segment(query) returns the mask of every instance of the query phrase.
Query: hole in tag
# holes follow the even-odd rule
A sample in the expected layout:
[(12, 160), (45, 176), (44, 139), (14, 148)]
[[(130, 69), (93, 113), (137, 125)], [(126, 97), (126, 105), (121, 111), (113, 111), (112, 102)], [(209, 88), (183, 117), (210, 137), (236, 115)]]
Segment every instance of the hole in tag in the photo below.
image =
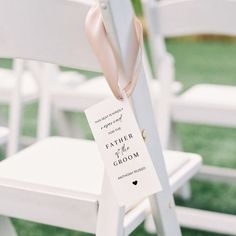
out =
[(136, 180), (132, 182), (133, 185), (137, 185), (138, 183), (138, 181)]

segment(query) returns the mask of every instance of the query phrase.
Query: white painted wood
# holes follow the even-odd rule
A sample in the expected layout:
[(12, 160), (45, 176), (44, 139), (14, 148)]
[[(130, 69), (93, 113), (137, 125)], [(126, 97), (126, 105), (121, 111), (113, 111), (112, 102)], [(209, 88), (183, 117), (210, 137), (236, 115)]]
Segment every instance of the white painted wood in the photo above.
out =
[(173, 37), (186, 35), (201, 34), (219, 34), (235, 36), (236, 34), (236, 29), (234, 24), (235, 18), (236, 5), (235, 1), (229, 0), (178, 0), (174, 1), (170, 0), (163, 1), (157, 1), (155, 5), (153, 5), (154, 8), (153, 19), (155, 19), (155, 33), (167, 37)]
[(125, 232), (124, 235), (127, 236), (139, 225), (147, 218), (148, 214), (150, 214), (150, 205), (148, 200), (145, 200), (140, 203), (133, 209), (129, 211), (126, 215), (124, 223)]
[[(151, 110), (149, 96), (145, 91), (147, 87), (146, 81), (141, 79), (141, 77), (137, 84), (136, 90), (135, 90), (133, 95), (135, 99), (133, 101), (136, 113), (141, 116), (136, 116), (137, 119), (141, 128), (146, 130), (147, 136), (146, 143), (160, 179), (163, 187), (164, 185), (164, 191), (155, 196), (151, 197), (150, 199), (153, 217), (154, 217), (157, 229), (157, 233), (160, 235), (171, 235), (175, 234), (180, 235), (180, 231), (178, 228), (178, 224), (176, 220), (175, 215), (173, 197), (170, 192), (169, 184), (166, 178), (165, 166), (162, 160), (162, 156), (160, 144), (157, 132), (154, 127), (155, 122), (154, 118), (150, 113)], [(169, 208), (169, 204), (173, 204), (173, 208)], [(142, 90), (142, 97), (140, 97), (141, 92)], [(150, 116), (146, 116), (147, 112)], [(162, 220), (162, 216), (166, 221)], [(146, 111), (144, 113), (144, 106)]]
[[(100, 70), (95, 57), (93, 54), (84, 32), (84, 22), (86, 14), (90, 7), (92, 1), (69, 0), (71, 1), (57, 0), (50, 1), (44, 0), (40, 1), (36, 0), (31, 1), (27, 0), (22, 0), (20, 5), (17, 0), (10, 0), (8, 1), (0, 0), (0, 22), (7, 22), (8, 27), (3, 26), (0, 35), (0, 51), (2, 57), (11, 57), (9, 58), (19, 57), (27, 59), (35, 59), (62, 65), (94, 71)], [(61, 50), (57, 50), (59, 46)], [(10, 39), (12, 40), (6, 40), (6, 38)]]
[[(57, 114), (58, 115), (53, 115), (58, 127), (60, 135), (74, 137), (78, 137), (73, 135), (72, 134), (74, 129), (78, 129), (77, 125), (73, 120), (68, 112), (83, 112), (83, 110), (112, 95), (111, 91), (108, 85), (105, 80), (103, 76), (94, 78), (82, 83), (74, 84), (73, 88), (72, 90), (70, 86), (66, 87), (66, 86), (55, 89), (53, 89), (51, 98), (52, 100), (52, 104)], [(154, 104), (161, 100), (159, 96), (160, 94), (160, 84), (158, 80), (153, 80), (151, 74), (148, 76), (149, 80), (149, 84), (152, 95), (153, 104)], [(174, 83), (172, 87), (174, 93), (179, 93), (181, 89), (180, 83)], [(147, 63), (145, 63), (145, 70), (148, 69)], [(79, 135), (81, 135), (81, 129), (79, 129)], [(45, 126), (43, 123), (42, 125), (44, 128)]]
[[(0, 212), (9, 216), (35, 221), (77, 230), (83, 230), (87, 232), (95, 232), (96, 221), (99, 210), (98, 202), (101, 198), (102, 186), (104, 172), (103, 165), (96, 143), (92, 141), (82, 140), (78, 140), (67, 138), (48, 138), (16, 154), (7, 160), (0, 163)], [(201, 159), (198, 155), (179, 152), (172, 152), (168, 151), (164, 153), (172, 193), (194, 175), (200, 167)], [(129, 232), (138, 226), (139, 218), (139, 214), (143, 215), (142, 211), (136, 208), (134, 203), (134, 206), (126, 206), (127, 213), (132, 209), (135, 213), (130, 213), (125, 219), (126, 231)], [(105, 205), (105, 209), (112, 213), (111, 208), (112, 206), (118, 210), (114, 201), (111, 205)], [(109, 197), (105, 198), (105, 203), (108, 203)], [(61, 217), (61, 212), (63, 212), (64, 218)], [(133, 216), (130, 220), (131, 214)]]
[(108, 97), (112, 95), (112, 94), (108, 86), (104, 77), (96, 77), (98, 78), (91, 79), (78, 85), (77, 87), (72, 90), (67, 88), (62, 90), (53, 91), (53, 103), (58, 109), (66, 111), (82, 111), (87, 108), (96, 103), (103, 100)]
[[(68, 89), (64, 89), (58, 90), (53, 91), (52, 101), (55, 106), (59, 109), (67, 111), (75, 112), (82, 111), (90, 106), (91, 106), (98, 102), (103, 100), (108, 97), (112, 95), (108, 85), (106, 82), (104, 77), (96, 77), (80, 84), (72, 90), (67, 88)], [(157, 101), (159, 97), (160, 91), (160, 84), (158, 80), (152, 80), (151, 78), (150, 85), (150, 89), (153, 96), (153, 101)], [(172, 86), (173, 92), (178, 93), (181, 91), (181, 86), (178, 82)]]
[[(230, 235), (235, 235), (236, 233), (236, 226), (235, 228), (236, 220), (236, 216), (234, 215), (230, 215), (222, 213), (213, 212), (183, 207), (178, 206), (177, 208), (176, 206), (178, 219), (182, 227), (192, 228), (192, 229), (209, 231), (210, 232), (220, 233)], [(148, 203), (147, 201), (142, 203), (141, 207), (137, 208), (136, 211), (143, 206), (143, 210), (139, 212), (140, 218), (143, 215), (142, 219), (144, 220), (149, 212), (148, 207)], [(145, 224), (146, 227), (150, 233), (155, 233), (155, 228), (153, 228), (153, 224), (151, 221), (149, 226), (147, 226), (147, 222), (146, 220)]]
[(157, 70), (157, 75), (160, 81), (160, 93), (159, 100), (156, 105), (156, 118), (158, 126), (158, 130), (160, 135), (162, 145), (164, 148), (168, 148), (169, 140), (171, 136), (171, 121), (172, 117), (171, 116), (171, 103), (174, 95), (172, 90), (174, 78), (173, 69), (173, 60), (172, 56), (168, 55), (167, 54), (159, 64), (159, 66)]
[[(57, 123), (57, 130), (59, 131), (59, 135), (67, 137), (81, 138), (85, 138), (84, 131), (84, 130), (81, 123), (79, 121), (78, 123), (78, 118), (79, 117), (75, 116), (74, 112), (69, 112), (65, 110), (60, 110), (55, 107), (54, 108), (55, 112), (56, 111), (54, 114), (58, 113), (56, 117), (57, 119), (55, 123), (56, 125)], [(55, 118), (54, 119), (55, 121)]]
[(21, 138), (21, 143), (23, 147), (26, 147), (33, 144), (34, 142), (35, 144), (36, 138), (35, 137), (23, 136), (19, 137)]
[[(2, 179), (15, 181), (16, 186), (30, 187), (34, 189), (34, 185), (43, 190), (49, 186), (50, 188), (66, 189), (70, 191), (94, 193), (95, 195), (99, 195), (101, 191), (101, 187), (103, 176), (103, 165), (95, 142), (87, 140), (55, 137), (53, 138), (48, 138), (16, 154), (10, 159), (1, 163), (0, 168), (1, 172), (0, 175)], [(168, 151), (164, 153), (168, 175), (171, 177), (170, 182), (173, 192), (179, 188), (181, 184), (194, 175), (200, 167), (201, 159), (199, 155), (179, 152)], [(63, 176), (61, 174), (65, 168), (71, 171), (69, 175)], [(57, 166), (54, 168), (53, 175), (51, 175), (51, 167), (57, 163)], [(89, 157), (84, 158), (84, 154)], [(25, 180), (30, 180), (30, 182), (25, 182)], [(16, 184), (21, 181), (20, 185)], [(90, 174), (93, 178), (89, 178)], [(44, 166), (46, 162), (48, 165)], [(81, 162), (83, 165), (79, 166)], [(44, 172), (43, 176), (40, 174)]]
[(155, 225), (154, 220), (151, 214), (150, 213), (146, 219), (145, 218), (144, 226), (146, 231), (151, 234), (155, 234), (156, 233), (156, 229)]
[(60, 136), (69, 137), (73, 137), (72, 132), (73, 134), (72, 130), (71, 121), (72, 123), (71, 116), (73, 114), (67, 114), (69, 113), (65, 110), (61, 109), (57, 107), (53, 107), (53, 111), (52, 111), (55, 122), (55, 128), (56, 126), (58, 133), (59, 131)]
[(235, 169), (219, 167), (216, 167), (204, 165), (199, 171), (199, 173), (196, 177), (197, 179), (204, 180), (208, 181), (225, 183), (230, 184), (235, 184), (236, 182), (236, 171)]
[(201, 85), (196, 85), (189, 89), (181, 95), (177, 97), (173, 100), (172, 107), (172, 116), (174, 121), (179, 122), (192, 123), (213, 125), (227, 127), (236, 127), (236, 87), (234, 86), (217, 85), (207, 84), (199, 84)]
[(230, 235), (235, 235), (236, 233), (236, 216), (227, 214), (213, 212), (200, 210), (196, 209), (191, 209), (183, 207), (177, 207), (177, 213), (179, 221), (181, 225), (181, 226), (199, 230), (203, 230), (218, 233)]
[(104, 173), (102, 192), (101, 197), (99, 201), (98, 216), (98, 220), (96, 230), (96, 236), (108, 236), (112, 235), (117, 236), (123, 236), (124, 234), (124, 226), (125, 210), (125, 206), (119, 206), (115, 195), (107, 176), (106, 177), (106, 173)]
[(180, 187), (180, 189), (178, 189), (178, 190), (175, 194), (175, 196), (179, 196), (184, 200), (186, 201), (191, 199), (192, 195), (191, 183), (190, 185), (190, 183), (186, 183), (185, 185)]
[[(31, 73), (27, 70), (23, 69), (25, 62), (24, 63), (16, 59), (13, 63), (13, 69), (0, 69), (0, 104), (3, 104), (9, 106), (9, 113), (10, 113), (9, 117), (13, 117), (14, 118), (9, 118), (8, 123), (10, 122), (10, 119), (14, 119), (14, 133), (18, 129), (18, 134), (13, 135), (9, 136), (9, 140), (3, 138), (5, 143), (8, 141), (10, 142), (9, 145), (13, 150), (13, 145), (16, 151), (18, 144), (15, 142), (19, 142), (19, 137), (17, 138), (15, 137), (20, 135), (20, 122), (22, 110), (24, 105), (31, 103), (37, 99), (38, 93), (37, 86)], [(20, 75), (21, 77), (21, 81), (17, 80)], [(20, 72), (22, 66), (22, 73), (18, 73)], [(12, 100), (16, 100), (18, 104)]]
[[(10, 112), (8, 123), (14, 122), (13, 128), (14, 130), (10, 133), (15, 133), (9, 136), (9, 139), (2, 138), (6, 144), (8, 140), (8, 154), (15, 152), (18, 148), (19, 143), (15, 143), (20, 141), (19, 135), (20, 135), (21, 122), (20, 122), (22, 110), (24, 106), (33, 102), (37, 99), (38, 94), (38, 90), (37, 85), (34, 80), (33, 76), (29, 70), (24, 67), (26, 63), (18, 60), (14, 60), (12, 69), (0, 69), (0, 104), (3, 104), (9, 106), (9, 114)], [(18, 79), (19, 75), (21, 77), (20, 82)], [(19, 73), (20, 69), (23, 71)], [(11, 122), (10, 119), (15, 120)], [(0, 139), (0, 143), (2, 142)]]
[(17, 236), (16, 232), (13, 225), (12, 224), (9, 218), (2, 216), (0, 216), (0, 235), (9, 236)]
[[(205, 1), (191, 0), (163, 1), (143, 0), (144, 6), (144, 10), (147, 20), (149, 31), (150, 43), (152, 50), (152, 54), (154, 61), (154, 68), (155, 72), (159, 77), (161, 81), (165, 81), (166, 85), (170, 87), (174, 80), (174, 70), (173, 63), (168, 64), (165, 59), (168, 54), (164, 41), (165, 37), (189, 35), (197, 33), (209, 33), (207, 34), (221, 33), (229, 35), (234, 35), (236, 30), (235, 25), (231, 22), (234, 22), (236, 2), (228, 0), (219, 0), (215, 1), (209, 0)], [(203, 84), (194, 86), (179, 96), (172, 96), (172, 101), (165, 106), (171, 110), (171, 114), (167, 114), (164, 120), (169, 120), (170, 115), (175, 122), (196, 123), (230, 127), (235, 127), (235, 113), (236, 109), (235, 98), (235, 88), (232, 86), (224, 86)], [(165, 92), (167, 98), (163, 97), (162, 101), (168, 101), (171, 96), (171, 90)], [(165, 138), (169, 135), (164, 133), (169, 131), (167, 129), (163, 132)], [(167, 110), (160, 106), (160, 110)], [(164, 64), (164, 73), (161, 72)], [(166, 112), (158, 112), (161, 114), (166, 114)], [(161, 84), (165, 89), (165, 84)], [(169, 32), (167, 35), (165, 30)]]
[[(15, 86), (17, 82), (17, 80), (16, 75), (14, 71), (14, 67), (13, 65), (13, 69), (0, 69), (0, 104), (9, 105), (11, 102), (12, 95), (14, 91)], [(37, 86), (35, 83), (34, 78), (30, 72), (31, 71), (25, 70), (23, 75), (23, 80), (24, 82), (22, 86), (22, 100), (24, 104), (28, 104), (36, 100), (37, 98)], [(14, 60), (13, 64), (16, 63)]]
[[(184, 167), (180, 169), (182, 170), (177, 171), (174, 176), (171, 177), (169, 181), (171, 186), (172, 192), (175, 193), (175, 192), (180, 195), (181, 193), (178, 193), (179, 189), (183, 191), (187, 191), (187, 193), (183, 192), (181, 196), (184, 199), (189, 197), (188, 195), (192, 193), (190, 192), (189, 194), (188, 190), (189, 190), (188, 186), (187, 179), (189, 179), (196, 174), (201, 166), (201, 159), (199, 156), (195, 154), (191, 162), (187, 163), (189, 164)], [(145, 229), (150, 233), (155, 233), (156, 231), (155, 225), (153, 221), (153, 216), (149, 215), (146, 220), (145, 223)], [(168, 155), (171, 159), (172, 160), (179, 161), (181, 157), (176, 153), (178, 152), (172, 152), (172, 155), (170, 152)], [(185, 176), (184, 178), (180, 178), (180, 176)], [(167, 158), (166, 154), (165, 156), (164, 154), (165, 159)], [(166, 162), (167, 166), (167, 171), (168, 169), (168, 165)], [(191, 173), (191, 176), (188, 175)], [(170, 205), (172, 208), (171, 204)]]
[[(52, 101), (52, 106), (54, 106), (58, 114), (54, 116), (54, 119), (59, 126), (57, 125), (60, 135), (74, 137), (78, 137), (73, 135), (72, 134), (74, 129), (78, 130), (79, 138), (82, 134), (82, 130), (78, 128), (73, 120), (70, 115), (67, 111), (72, 112), (81, 112), (85, 109), (106, 98), (112, 94), (107, 83), (104, 78), (105, 77), (100, 76), (88, 81), (81, 83), (78, 82), (77, 84), (73, 83), (73, 89), (69, 86), (60, 87), (60, 89), (57, 85), (55, 90), (52, 84), (52, 90), (53, 88), (51, 99)], [(161, 100), (159, 96), (160, 94), (160, 85), (158, 80), (152, 80), (152, 76), (147, 61), (147, 59), (144, 55), (144, 63), (145, 71), (148, 71), (149, 75), (147, 77), (150, 83), (150, 87), (152, 95), (152, 99), (154, 104)], [(172, 87), (174, 93), (179, 93), (181, 89), (181, 85), (178, 83), (174, 83)], [(67, 74), (68, 80), (70, 80), (70, 76), (75, 77), (75, 72), (71, 76), (68, 72), (58, 73), (59, 74)], [(43, 123), (40, 126), (46, 129), (47, 125)], [(79, 77), (77, 72), (76, 77)]]
[(55, 75), (54, 71), (52, 71), (51, 65), (46, 63), (45, 62), (42, 66), (40, 75), (39, 85), (40, 89), (39, 102), (38, 117), (37, 138), (39, 140), (43, 139), (49, 136), (50, 135), (51, 125), (51, 98), (50, 94), (51, 86), (51, 80), (53, 80)]

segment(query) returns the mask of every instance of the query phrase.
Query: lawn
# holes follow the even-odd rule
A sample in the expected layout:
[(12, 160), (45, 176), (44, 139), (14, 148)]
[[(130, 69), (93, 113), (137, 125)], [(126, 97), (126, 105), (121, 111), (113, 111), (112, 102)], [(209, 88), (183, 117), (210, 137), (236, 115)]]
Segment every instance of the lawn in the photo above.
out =
[[(185, 89), (195, 84), (205, 82), (209, 83), (230, 84), (236, 85), (236, 43), (230, 42), (213, 42), (209, 41), (201, 42), (196, 42), (189, 40), (172, 40), (168, 42), (168, 50), (176, 57), (177, 79), (183, 83)], [(236, 129), (228, 129), (216, 127), (211, 127), (199, 125), (194, 125), (178, 124), (177, 128), (183, 144), (183, 150), (198, 153), (202, 155), (205, 163), (219, 166), (236, 167)], [(197, 208), (236, 214), (236, 187), (228, 185), (207, 183), (193, 180), (192, 185), (193, 196), (191, 200), (187, 201), (183, 201), (180, 199), (176, 199), (178, 204)], [(19, 236), (86, 236), (87, 234), (67, 230), (14, 219), (13, 221)], [(25, 112), (24, 127), (24, 132), (28, 134), (35, 134), (35, 119), (37, 106), (34, 105), (27, 108)], [(183, 229), (183, 236), (215, 236), (218, 234)], [(131, 236), (148, 236), (141, 225)], [(2, 65), (9, 66), (10, 62), (5, 60), (0, 62)], [(86, 122), (83, 117), (79, 120), (86, 126)], [(6, 109), (1, 109), (2, 113), (6, 114)]]

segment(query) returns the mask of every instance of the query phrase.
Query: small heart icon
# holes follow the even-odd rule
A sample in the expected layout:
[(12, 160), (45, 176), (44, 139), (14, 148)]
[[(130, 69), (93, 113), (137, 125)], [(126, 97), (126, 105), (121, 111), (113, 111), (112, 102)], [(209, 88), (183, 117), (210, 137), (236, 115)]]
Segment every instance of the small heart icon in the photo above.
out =
[(138, 183), (138, 181), (136, 180), (132, 182), (134, 184), (132, 185), (137, 185)]

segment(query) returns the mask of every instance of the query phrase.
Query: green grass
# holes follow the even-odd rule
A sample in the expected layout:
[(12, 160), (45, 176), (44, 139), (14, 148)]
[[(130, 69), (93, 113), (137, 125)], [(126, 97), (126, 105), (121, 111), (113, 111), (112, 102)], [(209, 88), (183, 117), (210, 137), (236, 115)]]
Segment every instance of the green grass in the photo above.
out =
[[(216, 42), (199, 42), (170, 40), (168, 43), (168, 50), (175, 56), (177, 71), (177, 79), (183, 83), (185, 89), (197, 83), (210, 83), (229, 84), (236, 85), (236, 43)], [(228, 129), (216, 127), (211, 127), (200, 125), (194, 125), (178, 124), (177, 129), (182, 141), (183, 147), (185, 151), (200, 153), (203, 157), (204, 163), (218, 166), (231, 167), (236, 168), (236, 129)], [(236, 214), (236, 187), (228, 185), (203, 182), (193, 180), (192, 183), (193, 196), (191, 200), (187, 201), (176, 199), (177, 203), (181, 205), (202, 209), (206, 209), (214, 211), (224, 212), (232, 214)], [(57, 228), (14, 219), (14, 224), (18, 232), (19, 236), (84, 236), (89, 235), (83, 233)], [(24, 125), (24, 132), (31, 135), (35, 135), (35, 120), (37, 113), (37, 107), (34, 105), (27, 108), (25, 112)], [(183, 236), (219, 236), (219, 234), (183, 229)], [(131, 236), (151, 236), (144, 231), (141, 225)], [(8, 67), (11, 65), (11, 61), (7, 60), (0, 61), (1, 65)], [(88, 128), (85, 119), (80, 117), (81, 122), (87, 131)], [(6, 114), (5, 108), (0, 112)], [(87, 132), (87, 136), (90, 136), (89, 131)]]

